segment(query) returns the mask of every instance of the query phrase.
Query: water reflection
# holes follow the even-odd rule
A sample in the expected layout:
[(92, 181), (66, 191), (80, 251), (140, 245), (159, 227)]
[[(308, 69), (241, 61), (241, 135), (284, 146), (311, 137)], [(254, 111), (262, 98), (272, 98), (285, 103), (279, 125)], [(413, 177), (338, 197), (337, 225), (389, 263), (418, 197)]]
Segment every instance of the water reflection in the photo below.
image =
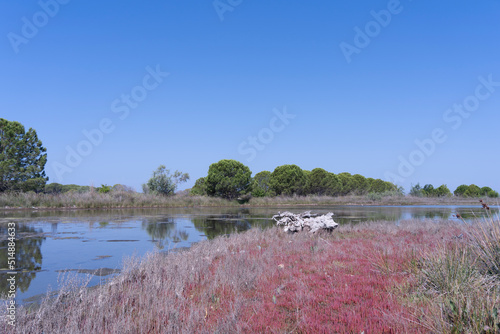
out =
[(230, 215), (223, 215), (219, 216), (213, 215), (214, 216), (198, 217), (190, 219), (197, 230), (204, 233), (208, 239), (212, 239), (218, 236), (223, 235), (228, 235), (228, 234), (246, 231), (252, 227), (252, 225), (249, 220), (249, 219), (239, 215), (234, 216)]
[[(41, 246), (45, 238), (41, 230), (25, 224), (16, 224), (16, 246), (15, 250), (16, 266), (14, 271), (16, 271), (16, 287), (22, 292), (28, 291), (31, 281), (35, 279), (37, 272), (41, 270), (42, 266), (42, 257)], [(8, 235), (7, 225), (1, 223), (0, 228), (0, 297), (4, 299), (8, 289), (7, 275), (8, 269), (8, 246), (9, 240), (7, 239)]]
[[(142, 220), (141, 225), (142, 225), (142, 229), (146, 231), (152, 240), (151, 240), (156, 246), (160, 250), (165, 248), (165, 243), (169, 241), (175, 242), (179, 242), (181, 238), (179, 235), (179, 231), (176, 230), (176, 226), (174, 222), (173, 218), (157, 218), (155, 217)], [(187, 238), (183, 239), (186, 240)]]

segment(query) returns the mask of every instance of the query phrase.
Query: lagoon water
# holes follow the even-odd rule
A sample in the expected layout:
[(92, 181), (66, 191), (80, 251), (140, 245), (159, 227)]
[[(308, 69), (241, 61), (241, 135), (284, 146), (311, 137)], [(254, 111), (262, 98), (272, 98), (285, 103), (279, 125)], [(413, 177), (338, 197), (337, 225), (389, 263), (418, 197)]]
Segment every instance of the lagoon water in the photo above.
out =
[[(296, 213), (310, 210), (314, 213), (334, 212), (334, 220), (341, 224), (380, 220), (393, 224), (409, 219), (456, 220), (454, 216), (458, 213), (466, 219), (482, 218), (484, 211), (477, 206), (301, 206), (282, 208), (205, 208), (149, 209), (86, 210), (64, 211), (0, 211), (0, 298), (4, 298), (7, 291), (7, 222), (15, 222), (17, 233), (16, 247), (17, 267), (17, 287), (16, 302), (21, 304), (39, 300), (48, 290), (55, 291), (59, 289), (61, 282), (70, 278), (84, 281), (89, 279), (89, 286), (103, 283), (118, 273), (126, 259), (132, 256), (142, 257), (149, 252), (165, 252), (188, 247), (194, 243), (222, 235), (245, 231), (251, 228), (264, 228), (275, 225), (271, 217), (279, 211), (290, 211)], [(493, 214), (498, 215), (499, 207), (492, 207)]]

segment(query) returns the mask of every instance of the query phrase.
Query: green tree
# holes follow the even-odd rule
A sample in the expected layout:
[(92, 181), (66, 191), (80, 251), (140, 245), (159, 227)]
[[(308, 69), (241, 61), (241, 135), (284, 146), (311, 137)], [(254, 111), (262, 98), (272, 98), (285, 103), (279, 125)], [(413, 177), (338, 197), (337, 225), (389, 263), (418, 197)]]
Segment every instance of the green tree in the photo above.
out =
[(303, 194), (306, 186), (306, 176), (304, 172), (301, 168), (296, 165), (283, 165), (275, 168), (271, 175), (271, 187), (277, 195), (292, 195), (296, 194), (300, 195)]
[(0, 192), (9, 190), (32, 191), (39, 192), (43, 191), (48, 178), (45, 174), (45, 166), (47, 159), (46, 148), (42, 147), (42, 143), (37, 136), (36, 131), (31, 128), (26, 132), (24, 126), (17, 122), (13, 122), (0, 118)]
[(423, 195), (422, 186), (421, 188), (420, 183), (415, 184), (417, 185), (413, 185), (411, 189), (409, 194), (412, 196), (417, 197), (422, 197)]
[(45, 185), (45, 189), (44, 192), (48, 194), (58, 194), (63, 192), (63, 185), (58, 183), (51, 183)]
[(325, 170), (321, 168), (314, 168), (310, 173), (308, 182), (307, 191), (309, 194), (320, 195), (328, 195), (333, 196), (339, 193), (341, 189), (341, 185), (339, 180), (334, 174), (330, 173)]
[(377, 193), (382, 193), (387, 191), (396, 190), (397, 190), (397, 187), (391, 183), (380, 179), (374, 179), (372, 183), (370, 188), (370, 192)]
[(206, 184), (207, 194), (210, 196), (216, 196), (228, 199), (234, 199), (246, 193), (250, 190), (251, 182), (251, 172), (249, 168), (240, 162), (226, 159), (210, 165), (207, 177), (206, 178)]
[(190, 193), (190, 195), (195, 196), (203, 196), (207, 195), (206, 183), (206, 179), (205, 177), (201, 177), (196, 180), (195, 185), (191, 188)]
[(436, 188), (434, 192), (435, 196), (440, 197), (450, 196), (452, 195), (451, 192), (447, 186), (447, 185), (444, 184)]
[(369, 193), (374, 191), (372, 189), (373, 182), (374, 184), (375, 179), (371, 178), (367, 178), (366, 180), (368, 188), (367, 192)]
[(353, 192), (358, 195), (362, 195), (366, 194), (369, 190), (370, 186), (370, 184), (367, 179), (363, 176), (359, 174), (354, 174), (356, 175), (353, 175), (351, 180), (353, 187)]
[(481, 194), (481, 188), (474, 184), (470, 184), (468, 188), (464, 194), (465, 197), (479, 197)]
[(470, 186), (464, 184), (459, 186), (455, 189), (454, 194), (456, 196), (466, 196), (465, 194)]
[(337, 175), (333, 173), (328, 173), (327, 178), (327, 188), (326, 195), (331, 196), (339, 196), (342, 190), (342, 185), (341, 181)]
[(493, 191), (490, 187), (485, 186), (480, 189), (480, 194), (483, 196), (488, 196), (488, 192), (489, 194), (492, 190)]
[(258, 173), (253, 177), (252, 182), (252, 196), (257, 197), (268, 197), (273, 195), (271, 188), (270, 179), (271, 181), (271, 172), (269, 171), (263, 171)]
[(304, 185), (302, 188), (301, 194), (303, 195), (307, 195), (310, 194), (311, 172), (312, 173), (311, 171), (307, 170), (303, 170), (304, 176), (305, 177), (304, 181)]
[(317, 195), (325, 195), (328, 190), (328, 175), (329, 173), (325, 170), (321, 168), (314, 168), (310, 173), (307, 184), (307, 193)]
[(108, 185), (102, 184), (101, 187), (96, 188), (97, 192), (102, 194), (109, 193), (112, 189), (112, 187)]
[(174, 194), (177, 187), (179, 183), (185, 182), (190, 179), (189, 174), (176, 171), (172, 174), (170, 174), (170, 170), (166, 169), (165, 165), (160, 165), (145, 185), (143, 185), (143, 190), (145, 193), (149, 193), (165, 195), (169, 196)]
[(341, 187), (340, 195), (347, 195), (354, 191), (355, 190), (355, 186), (353, 177), (350, 173), (346, 172), (341, 173), (337, 174), (337, 176), (341, 183), (342, 189)]
[(425, 184), (422, 190), (423, 195), (427, 197), (434, 197), (435, 195), (435, 190), (432, 184)]
[(492, 190), (488, 192), (487, 196), (491, 198), (497, 198), (499, 197), (499, 193), (496, 191)]

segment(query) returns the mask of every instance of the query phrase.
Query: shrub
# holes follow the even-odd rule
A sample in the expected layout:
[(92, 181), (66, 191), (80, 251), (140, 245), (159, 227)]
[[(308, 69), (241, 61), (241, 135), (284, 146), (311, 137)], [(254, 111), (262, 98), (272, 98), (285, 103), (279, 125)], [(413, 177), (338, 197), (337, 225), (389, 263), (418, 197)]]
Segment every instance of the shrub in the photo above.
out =
[(102, 194), (109, 193), (111, 190), (112, 189), (111, 186), (102, 184), (101, 187), (96, 188), (97, 192)]

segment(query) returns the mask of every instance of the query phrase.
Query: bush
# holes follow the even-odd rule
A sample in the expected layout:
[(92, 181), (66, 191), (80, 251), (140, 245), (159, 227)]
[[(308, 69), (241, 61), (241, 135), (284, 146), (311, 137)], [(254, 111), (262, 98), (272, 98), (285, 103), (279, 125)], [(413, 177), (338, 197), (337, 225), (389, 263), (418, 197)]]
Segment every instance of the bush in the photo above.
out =
[(132, 187), (120, 184), (115, 184), (112, 188), (111, 190), (114, 192), (122, 192), (135, 193), (135, 191)]
[(111, 190), (112, 189), (111, 186), (102, 184), (101, 187), (96, 188), (97, 192), (102, 194), (109, 193)]

